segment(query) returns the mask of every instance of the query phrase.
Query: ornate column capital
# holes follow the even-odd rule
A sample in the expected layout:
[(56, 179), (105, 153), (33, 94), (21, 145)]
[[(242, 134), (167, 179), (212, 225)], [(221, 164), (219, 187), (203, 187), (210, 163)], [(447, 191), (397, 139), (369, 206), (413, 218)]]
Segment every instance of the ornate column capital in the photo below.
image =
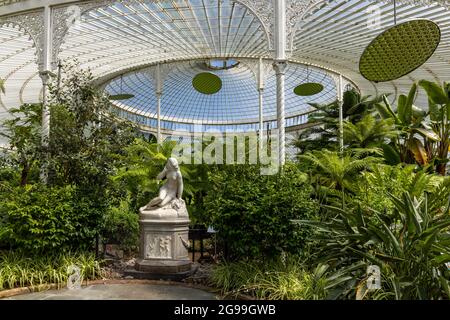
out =
[(47, 70), (43, 70), (45, 71), (39, 71), (39, 76), (41, 79), (44, 85), (46, 85), (50, 82), (50, 78), (55, 75), (54, 74)]
[(165, 80), (172, 69), (172, 66), (166, 63), (162, 63), (164, 64), (158, 64), (150, 67), (145, 70), (145, 72), (150, 78), (154, 86), (155, 94), (156, 95), (160, 97), (163, 93), (164, 85)]
[(276, 75), (283, 75), (287, 72), (286, 71), (288, 64), (286, 60), (275, 60), (272, 66), (275, 71)]
[(258, 91), (262, 91), (264, 89), (265, 83), (273, 67), (272, 66), (269, 60), (262, 59), (262, 65), (260, 70), (260, 63), (259, 59), (240, 59), (241, 63), (248, 67), (254, 76), (254, 78), (256, 82), (256, 87)]

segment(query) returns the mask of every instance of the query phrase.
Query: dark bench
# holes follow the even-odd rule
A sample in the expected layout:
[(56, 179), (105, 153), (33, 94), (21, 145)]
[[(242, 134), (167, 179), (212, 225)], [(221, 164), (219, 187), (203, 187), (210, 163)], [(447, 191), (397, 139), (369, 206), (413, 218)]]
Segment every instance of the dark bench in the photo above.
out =
[(200, 259), (204, 258), (203, 253), (204, 255), (204, 247), (203, 240), (211, 238), (212, 234), (207, 232), (207, 228), (200, 228), (196, 226), (194, 228), (190, 228), (189, 231), (189, 240), (192, 240), (192, 260), (194, 263), (195, 257), (195, 241), (200, 241)]

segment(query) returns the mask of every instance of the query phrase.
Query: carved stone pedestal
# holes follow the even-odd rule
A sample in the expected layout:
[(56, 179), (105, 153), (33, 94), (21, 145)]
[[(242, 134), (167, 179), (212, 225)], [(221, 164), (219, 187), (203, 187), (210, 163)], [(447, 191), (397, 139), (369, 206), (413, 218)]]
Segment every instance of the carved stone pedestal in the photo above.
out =
[(146, 211), (143, 207), (140, 211), (140, 255), (138, 260), (136, 261), (135, 268), (141, 274), (132, 276), (143, 278), (159, 278), (163, 275), (173, 275), (188, 276), (191, 272), (191, 262), (188, 255), (188, 247), (189, 243), (188, 236), (190, 219), (185, 216), (179, 217), (168, 212), (169, 210), (164, 210), (166, 214), (161, 214), (160, 210)]

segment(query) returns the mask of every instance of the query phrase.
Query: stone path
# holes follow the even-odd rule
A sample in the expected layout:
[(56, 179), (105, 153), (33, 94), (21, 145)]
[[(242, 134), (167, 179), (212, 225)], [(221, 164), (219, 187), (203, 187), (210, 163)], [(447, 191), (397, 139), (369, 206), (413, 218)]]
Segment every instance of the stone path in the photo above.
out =
[(15, 296), (3, 300), (215, 300), (219, 298), (211, 293), (197, 289), (180, 286), (159, 285), (137, 284), (100, 284), (98, 285), (90, 285), (81, 289), (71, 290), (66, 289), (58, 290), (52, 290)]

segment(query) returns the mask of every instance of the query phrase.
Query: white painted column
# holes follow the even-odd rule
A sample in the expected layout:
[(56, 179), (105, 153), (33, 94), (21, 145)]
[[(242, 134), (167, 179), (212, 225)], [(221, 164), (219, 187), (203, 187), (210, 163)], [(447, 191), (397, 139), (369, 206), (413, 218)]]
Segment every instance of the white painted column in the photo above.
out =
[(42, 52), (43, 56), (42, 63), (39, 67), (39, 74), (42, 80), (43, 86), (43, 100), (42, 119), (41, 138), (41, 142), (44, 152), (40, 174), (41, 182), (46, 184), (48, 181), (48, 153), (47, 148), (49, 147), (50, 129), (50, 114), (48, 98), (48, 85), (50, 80), (51, 70), (52, 44), (52, 11), (49, 6), (45, 6), (44, 11), (44, 33), (43, 50)]
[(161, 124), (160, 115), (161, 103), (161, 99), (162, 93), (158, 93), (156, 94), (157, 100), (157, 144), (160, 145), (161, 143)]
[(279, 162), (280, 166), (285, 165), (285, 91), (285, 71), (288, 63), (279, 61), (274, 63), (274, 67), (276, 75), (276, 79), (277, 91), (276, 89), (277, 97), (277, 122), (279, 146)]
[(263, 104), (264, 82), (264, 76), (265, 78), (262, 58), (259, 59), (258, 72), (258, 88), (257, 88), (259, 95), (259, 146), (260, 150), (262, 150), (264, 138), (263, 117)]
[(286, 57), (286, 0), (274, 0), (275, 14), (275, 54), (273, 66), (276, 74), (277, 96), (277, 123), (279, 139), (279, 161), (280, 169), (285, 163), (285, 89), (285, 71), (287, 66)]
[(343, 121), (343, 90), (344, 92), (343, 85), (343, 79), (341, 74), (339, 75), (338, 86), (338, 91), (337, 89), (338, 94), (339, 114), (339, 147), (341, 156), (343, 156), (344, 150), (344, 142)]
[(161, 69), (160, 64), (157, 64), (156, 67), (155, 79), (156, 81), (156, 91), (157, 105), (156, 109), (157, 113), (157, 144), (160, 145), (162, 141), (161, 136), (161, 104), (162, 88), (161, 73)]

